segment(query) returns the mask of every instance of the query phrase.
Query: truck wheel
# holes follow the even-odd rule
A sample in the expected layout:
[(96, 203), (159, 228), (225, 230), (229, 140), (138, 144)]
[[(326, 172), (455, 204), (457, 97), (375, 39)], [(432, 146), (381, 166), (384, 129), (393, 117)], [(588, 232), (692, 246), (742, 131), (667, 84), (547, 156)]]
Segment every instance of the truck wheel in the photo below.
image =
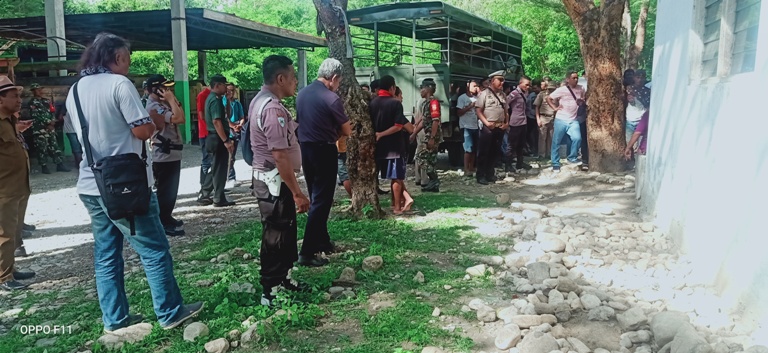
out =
[(447, 149), (448, 151), (449, 162), (452, 167), (459, 167), (463, 166), (463, 162), (464, 154), (463, 145), (457, 142), (453, 142), (449, 144)]

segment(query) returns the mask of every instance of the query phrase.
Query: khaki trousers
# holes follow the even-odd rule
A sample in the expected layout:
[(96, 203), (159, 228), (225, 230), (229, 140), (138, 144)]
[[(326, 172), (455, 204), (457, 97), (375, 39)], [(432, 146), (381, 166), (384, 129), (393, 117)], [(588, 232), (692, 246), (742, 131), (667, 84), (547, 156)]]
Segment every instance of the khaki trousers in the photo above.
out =
[(23, 215), (26, 210), (26, 204), (30, 195), (21, 195), (23, 196), (0, 197), (0, 284), (12, 280), (15, 261), (14, 252), (17, 247), (17, 241), (20, 237)]
[(553, 137), (554, 121), (550, 119), (550, 122), (538, 127), (539, 134), (538, 143), (538, 154), (543, 158), (549, 157), (548, 154), (551, 150), (552, 141)]

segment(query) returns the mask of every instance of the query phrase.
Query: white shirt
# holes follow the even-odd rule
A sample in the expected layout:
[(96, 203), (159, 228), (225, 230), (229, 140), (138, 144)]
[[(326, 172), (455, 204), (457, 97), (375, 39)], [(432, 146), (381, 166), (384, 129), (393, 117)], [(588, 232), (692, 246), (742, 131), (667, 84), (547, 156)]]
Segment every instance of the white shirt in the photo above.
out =
[[(146, 147), (146, 142), (138, 139), (132, 134), (131, 127), (139, 126), (151, 121), (147, 112), (142, 105), (137, 89), (129, 79), (121, 75), (104, 73), (87, 76), (80, 79), (76, 87), (71, 89), (66, 101), (66, 107), (83, 149), (84, 153), (88, 153), (84, 143), (77, 109), (74, 98), (74, 89), (78, 90), (81, 105), (85, 121), (88, 123), (90, 141), (94, 162), (105, 157), (128, 153), (135, 153), (141, 155), (143, 143)], [(77, 185), (77, 193), (85, 195), (100, 196), (92, 171), (84, 154), (80, 167), (79, 179)], [(153, 184), (151, 169), (151, 152), (148, 147), (147, 172), (149, 185)]]
[(639, 122), (646, 111), (646, 109), (640, 101), (639, 99), (635, 98), (634, 102), (630, 102), (627, 106), (626, 111), (626, 120), (629, 122)]
[(76, 131), (72, 123), (71, 117), (70, 117), (69, 113), (65, 113), (64, 116), (63, 132), (66, 133), (76, 133)]
[[(475, 109), (471, 109), (464, 114), (460, 116), (459, 121), (459, 127), (463, 129), (478, 129), (478, 118), (476, 114)], [(468, 106), (472, 103), (477, 101), (476, 96), (469, 97), (467, 94), (463, 94), (458, 98), (457, 105), (457, 109), (462, 109)]]

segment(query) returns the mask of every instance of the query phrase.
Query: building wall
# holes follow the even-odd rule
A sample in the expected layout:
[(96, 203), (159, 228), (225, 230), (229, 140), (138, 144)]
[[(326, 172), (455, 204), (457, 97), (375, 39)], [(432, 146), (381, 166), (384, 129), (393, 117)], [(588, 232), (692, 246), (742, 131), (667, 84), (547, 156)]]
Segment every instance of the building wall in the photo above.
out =
[(768, 344), (768, 309), (768, 179), (768, 63), (768, 1), (762, 0), (756, 67), (754, 72), (703, 81), (691, 81), (691, 71), (696, 62), (695, 48), (690, 45), (700, 39), (695, 29), (694, 0), (663, 0), (658, 2), (648, 154), (638, 164), (638, 196), (643, 207), (662, 230), (666, 231), (695, 263), (697, 269), (692, 278), (715, 284), (721, 291), (726, 309), (742, 308), (740, 324), (755, 328), (762, 321), (762, 344)]

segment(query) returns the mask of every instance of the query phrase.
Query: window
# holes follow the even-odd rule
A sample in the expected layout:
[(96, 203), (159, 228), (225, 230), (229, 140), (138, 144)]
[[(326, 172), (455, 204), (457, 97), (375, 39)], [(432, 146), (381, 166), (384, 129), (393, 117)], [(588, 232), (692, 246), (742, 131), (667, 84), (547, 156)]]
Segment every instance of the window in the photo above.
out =
[(757, 42), (761, 5), (762, 0), (698, 0), (696, 14), (698, 31), (701, 35), (700, 62), (698, 76), (702, 79), (727, 76), (735, 74), (754, 71), (755, 65), (755, 60), (757, 49)]

